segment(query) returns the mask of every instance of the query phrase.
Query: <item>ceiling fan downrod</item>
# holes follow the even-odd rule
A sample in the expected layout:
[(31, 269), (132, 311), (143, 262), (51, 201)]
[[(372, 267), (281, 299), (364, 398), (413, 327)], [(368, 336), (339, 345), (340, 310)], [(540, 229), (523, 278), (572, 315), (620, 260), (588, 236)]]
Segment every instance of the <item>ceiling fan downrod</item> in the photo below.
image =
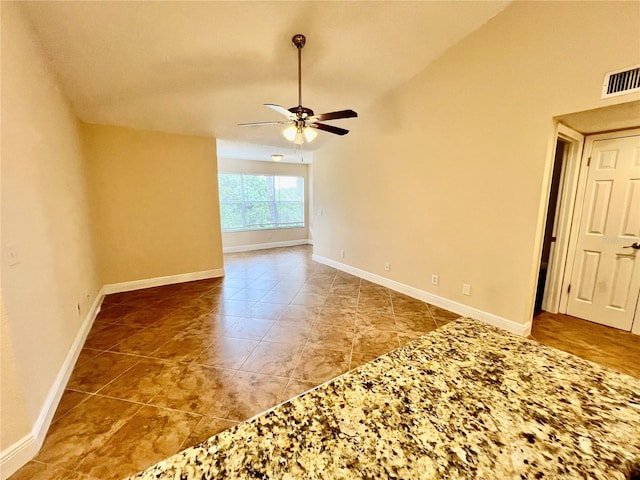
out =
[(297, 34), (292, 37), (292, 42), (297, 49), (298, 53), (298, 95), (299, 101), (298, 103), (301, 108), (302, 105), (302, 88), (301, 59), (302, 49), (306, 42), (306, 37), (302, 34)]

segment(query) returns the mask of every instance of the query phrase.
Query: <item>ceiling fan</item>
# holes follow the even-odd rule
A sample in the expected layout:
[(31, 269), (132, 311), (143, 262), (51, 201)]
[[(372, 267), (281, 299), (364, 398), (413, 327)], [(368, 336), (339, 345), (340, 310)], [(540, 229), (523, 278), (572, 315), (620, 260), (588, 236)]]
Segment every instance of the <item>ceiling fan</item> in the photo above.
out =
[(357, 117), (357, 113), (351, 109), (319, 114), (315, 115), (312, 109), (302, 106), (302, 86), (301, 59), (302, 49), (306, 42), (306, 37), (301, 34), (295, 34), (292, 39), (293, 45), (297, 48), (298, 54), (298, 106), (287, 109), (279, 105), (271, 104), (265, 104), (265, 106), (277, 112), (287, 118), (288, 120), (244, 123), (238, 125), (243, 126), (271, 125), (275, 124), (290, 125), (282, 131), (284, 136), (295, 144), (300, 145), (306, 141), (310, 142), (317, 137), (316, 129), (339, 135), (346, 135), (349, 131), (343, 128), (325, 124), (321, 122), (340, 119)]

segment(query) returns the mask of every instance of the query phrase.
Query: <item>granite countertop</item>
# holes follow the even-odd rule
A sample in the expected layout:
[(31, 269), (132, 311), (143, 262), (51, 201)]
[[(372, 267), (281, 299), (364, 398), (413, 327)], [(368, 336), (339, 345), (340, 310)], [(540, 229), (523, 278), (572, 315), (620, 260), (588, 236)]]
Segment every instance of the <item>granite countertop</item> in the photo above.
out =
[(332, 479), (394, 478), (403, 479), (635, 479), (640, 473), (640, 381), (565, 353), (516, 336), (474, 320), (460, 319), (380, 358), (178, 454), (130, 478), (141, 479), (210, 479), (225, 478)]

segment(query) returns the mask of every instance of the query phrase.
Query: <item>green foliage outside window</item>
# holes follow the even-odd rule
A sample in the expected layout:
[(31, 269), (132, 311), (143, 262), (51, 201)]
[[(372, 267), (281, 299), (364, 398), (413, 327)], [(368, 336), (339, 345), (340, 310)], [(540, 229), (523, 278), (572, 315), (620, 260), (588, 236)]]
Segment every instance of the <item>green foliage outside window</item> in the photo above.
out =
[(219, 174), (219, 188), (222, 230), (228, 231), (300, 227), (304, 227), (304, 178), (287, 176), (224, 174)]

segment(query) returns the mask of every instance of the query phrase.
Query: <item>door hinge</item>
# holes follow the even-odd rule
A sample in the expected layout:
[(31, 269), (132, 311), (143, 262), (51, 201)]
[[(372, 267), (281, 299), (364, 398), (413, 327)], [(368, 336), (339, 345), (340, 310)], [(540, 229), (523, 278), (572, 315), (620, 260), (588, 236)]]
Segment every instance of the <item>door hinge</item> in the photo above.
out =
[(567, 291), (567, 293), (570, 293), (571, 289), (571, 285), (569, 285)]
[(591, 157), (589, 157), (587, 161), (587, 167), (590, 167), (591, 159)]

